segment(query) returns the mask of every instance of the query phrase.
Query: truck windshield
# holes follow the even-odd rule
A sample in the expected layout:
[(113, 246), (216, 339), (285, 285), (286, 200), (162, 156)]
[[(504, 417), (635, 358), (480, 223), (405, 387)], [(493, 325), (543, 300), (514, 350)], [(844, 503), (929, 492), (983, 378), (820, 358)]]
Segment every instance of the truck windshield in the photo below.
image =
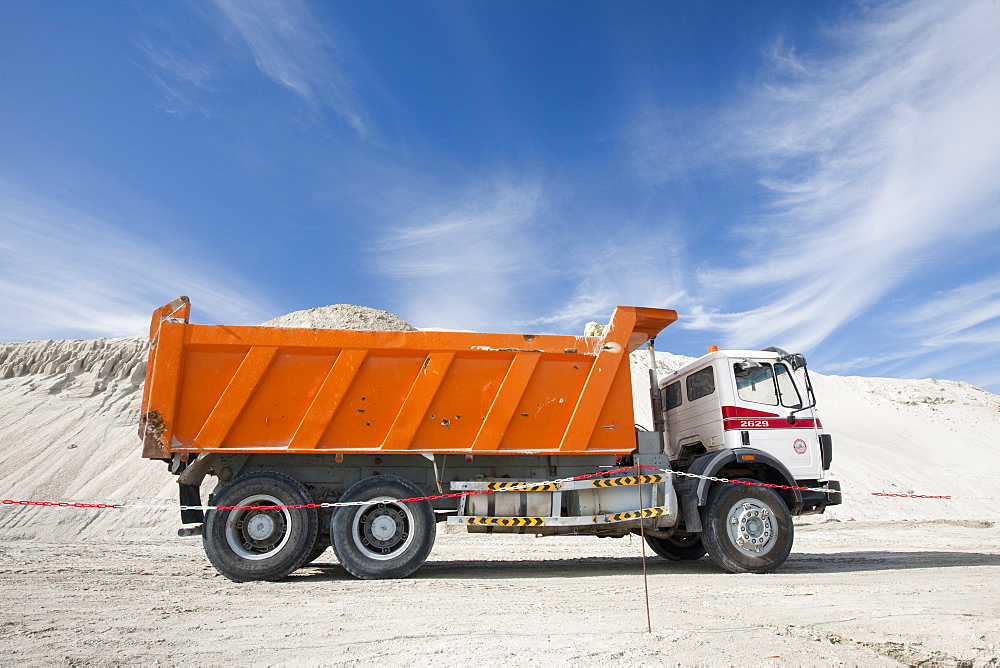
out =
[(768, 364), (763, 364), (759, 367), (747, 369), (737, 362), (734, 367), (739, 398), (745, 401), (769, 405), (778, 405), (778, 400), (772, 366)]
[(802, 408), (802, 404), (801, 397), (794, 382), (792, 375), (787, 366), (783, 363), (774, 364), (774, 370), (781, 401), (783, 406), (796, 409)]
[(796, 409), (802, 407), (801, 397), (792, 378), (791, 372), (784, 363), (773, 364), (762, 362), (758, 368), (747, 368), (744, 364), (736, 363), (734, 368), (739, 398), (745, 401), (775, 406), (780, 402), (782, 406)]

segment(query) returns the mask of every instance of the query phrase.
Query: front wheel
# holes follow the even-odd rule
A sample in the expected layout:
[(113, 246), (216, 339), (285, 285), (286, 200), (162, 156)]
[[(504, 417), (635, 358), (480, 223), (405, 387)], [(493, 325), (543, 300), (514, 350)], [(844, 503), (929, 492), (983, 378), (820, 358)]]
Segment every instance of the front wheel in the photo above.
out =
[(396, 476), (385, 475), (368, 478), (353, 485), (341, 498), (341, 502), (369, 502), (364, 505), (337, 507), (332, 517), (330, 531), (332, 546), (341, 565), (350, 573), (359, 579), (389, 579), (406, 577), (422, 565), (432, 549), (436, 533), (434, 513), (429, 500), (398, 503), (394, 499), (418, 497), (425, 495), (412, 482)]
[(313, 500), (306, 489), (292, 478), (275, 472), (258, 472), (239, 477), (221, 490), (214, 500), (214, 505), (237, 507), (229, 510), (211, 510), (207, 512), (203, 533), (203, 544), (208, 559), (221, 574), (236, 582), (282, 579), (301, 566), (315, 544), (318, 531), (318, 514), (315, 508), (278, 508), (274, 507), (312, 504)]
[(779, 495), (771, 488), (733, 484), (715, 485), (703, 510), (703, 541), (711, 559), (722, 568), (732, 573), (767, 573), (777, 568), (788, 558), (793, 542), (793, 525), (789, 509)]

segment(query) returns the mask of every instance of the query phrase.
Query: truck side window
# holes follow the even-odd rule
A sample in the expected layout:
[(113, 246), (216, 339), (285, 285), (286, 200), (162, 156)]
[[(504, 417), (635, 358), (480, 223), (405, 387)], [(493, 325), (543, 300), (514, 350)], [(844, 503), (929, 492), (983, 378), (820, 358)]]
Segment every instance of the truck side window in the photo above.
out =
[(668, 411), (681, 405), (682, 401), (681, 388), (680, 381), (677, 381), (663, 388), (661, 398), (664, 411)]
[(778, 398), (771, 364), (765, 363), (755, 368), (745, 369), (739, 364), (733, 365), (736, 379), (738, 395), (741, 400), (768, 405), (778, 405)]
[(782, 405), (786, 407), (797, 409), (802, 408), (802, 402), (791, 374), (787, 366), (782, 363), (774, 364), (774, 371)]
[(715, 384), (713, 368), (710, 366), (689, 375), (686, 380), (687, 396), (689, 402), (696, 400), (714, 393), (716, 388)]

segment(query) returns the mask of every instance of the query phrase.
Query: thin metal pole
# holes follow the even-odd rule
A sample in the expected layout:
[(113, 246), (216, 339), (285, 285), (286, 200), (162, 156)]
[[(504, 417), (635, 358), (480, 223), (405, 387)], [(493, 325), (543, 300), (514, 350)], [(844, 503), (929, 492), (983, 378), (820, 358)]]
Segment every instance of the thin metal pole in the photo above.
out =
[[(651, 634), (651, 621), (649, 599), (648, 582), (646, 562), (644, 525), (642, 492), (642, 483), (637, 485), (639, 492), (640, 531), (641, 539), (641, 549), (643, 572), (643, 576), (647, 622), (647, 631)], [(637, 465), (636, 472), (638, 476), (642, 476), (642, 468)]]
[[(663, 418), (660, 403), (657, 378), (657, 372), (654, 343), (655, 336), (647, 342), (648, 361), (650, 382), (651, 411), (653, 415), (653, 430), (659, 434), (660, 452), (663, 452)], [(647, 624), (647, 631), (651, 634), (651, 620), (649, 600), (648, 579), (645, 548), (646, 543), (644, 527), (642, 489), (642, 483), (637, 485), (639, 492), (641, 550)], [(638, 463), (641, 465), (636, 467), (636, 475), (641, 476), (643, 472), (640, 456)]]

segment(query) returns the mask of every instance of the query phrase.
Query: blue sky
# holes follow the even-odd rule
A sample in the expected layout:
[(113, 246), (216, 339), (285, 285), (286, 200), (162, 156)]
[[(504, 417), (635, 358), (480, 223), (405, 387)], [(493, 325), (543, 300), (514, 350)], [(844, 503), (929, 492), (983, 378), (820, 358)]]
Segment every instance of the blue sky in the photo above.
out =
[(287, 2), (237, 1), (98, 3), (4, 0), (0, 13), (0, 340), (142, 334), (152, 309), (180, 294), (192, 296), (195, 321), (250, 325), (290, 311), (335, 303), (361, 304), (393, 311), (418, 327), (569, 333), (625, 304), (676, 308), (682, 319), (659, 338), (659, 349), (699, 356), (709, 344), (745, 349), (775, 345), (807, 353), (813, 368), (827, 373), (956, 379), (1000, 393), (1000, 5), (989, 0), (908, 2), (485, 2)]

